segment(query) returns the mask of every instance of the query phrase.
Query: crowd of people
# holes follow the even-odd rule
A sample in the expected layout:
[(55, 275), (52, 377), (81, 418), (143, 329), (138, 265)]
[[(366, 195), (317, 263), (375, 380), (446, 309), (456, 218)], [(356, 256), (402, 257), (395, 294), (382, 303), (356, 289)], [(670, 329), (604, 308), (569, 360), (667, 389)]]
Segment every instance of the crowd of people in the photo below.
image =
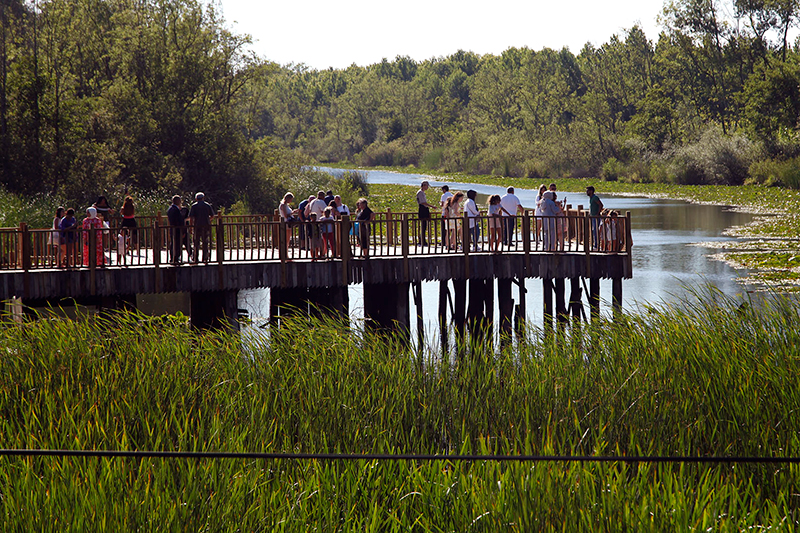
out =
[[(480, 211), (476, 203), (477, 192), (469, 189), (466, 194), (462, 192), (451, 192), (448, 185), (443, 185), (440, 200), (442, 245), (448, 249), (455, 250), (468, 240), (473, 251), (480, 250), (481, 234)], [(535, 203), (534, 212), (537, 236), (541, 237), (542, 249), (550, 251), (563, 250), (568, 228), (566, 217), (566, 199), (558, 200), (556, 183), (552, 183), (548, 186), (541, 184)], [(505, 195), (496, 194), (489, 196), (486, 213), (489, 251), (499, 253), (501, 246), (510, 247), (514, 245), (517, 226), (517, 217), (526, 213), (513, 187), (508, 187)], [(592, 234), (592, 249), (606, 251), (619, 251), (621, 247), (621, 237), (617, 219), (619, 212), (603, 208), (602, 202), (595, 192), (594, 187), (590, 186), (585, 190), (589, 200)], [(429, 246), (430, 205), (426, 199), (430, 183), (424, 180), (416, 194), (420, 224), (420, 246)], [(468, 218), (466, 232), (461, 227), (463, 214)]]
[[(365, 198), (357, 200), (355, 214), (334, 192), (321, 190), (293, 207), (295, 197), (290, 191), (285, 194), (278, 207), (279, 219), (287, 224), (284, 246), (303, 250), (314, 260), (339, 257), (338, 239), (352, 239), (364, 258), (369, 258), (371, 227), (376, 217)], [(448, 185), (442, 185), (439, 203), (441, 215), (441, 245), (448, 250), (457, 250), (467, 241), (473, 251), (480, 251), (482, 226), (488, 229), (488, 251), (495, 253), (515, 245), (518, 216), (526, 212), (512, 187), (508, 187), (505, 195), (490, 195), (484, 216), (476, 203), (477, 192), (473, 190), (452, 192)], [(111, 240), (110, 217), (115, 213), (105, 196), (99, 196), (96, 202), (86, 209), (86, 215), (79, 223), (74, 208), (57, 207), (48, 239), (57, 265), (67, 267), (93, 264), (100, 266), (111, 264)], [(197, 192), (191, 207), (184, 207), (181, 196), (175, 194), (167, 211), (169, 227), (168, 258), (172, 265), (182, 264), (184, 249), (189, 263), (210, 262), (212, 221), (217, 214), (211, 204), (207, 203), (203, 192)], [(539, 189), (534, 208), (535, 233), (541, 240), (543, 250), (554, 251), (562, 250), (567, 232), (566, 213), (566, 198), (559, 201), (556, 184), (552, 182), (549, 187), (542, 184)], [(597, 251), (621, 251), (622, 240), (617, 211), (607, 209), (590, 185), (586, 190), (591, 220), (591, 249)], [(133, 198), (127, 195), (119, 211), (122, 219), (114, 239), (117, 264), (126, 265), (128, 257), (140, 246)], [(416, 194), (419, 224), (418, 243), (422, 247), (431, 246), (431, 210), (437, 208), (426, 199), (431, 184), (424, 180)], [(345, 216), (353, 217), (349, 235), (338, 235), (336, 222)], [(485, 225), (480, 222), (482, 216), (488, 219)]]

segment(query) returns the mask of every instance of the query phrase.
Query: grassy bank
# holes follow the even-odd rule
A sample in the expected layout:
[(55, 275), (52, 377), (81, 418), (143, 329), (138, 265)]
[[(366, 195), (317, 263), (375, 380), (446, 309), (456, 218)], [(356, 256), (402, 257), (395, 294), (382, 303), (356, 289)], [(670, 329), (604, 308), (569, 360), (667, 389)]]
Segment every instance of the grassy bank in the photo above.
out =
[[(726, 242), (715, 257), (737, 268), (749, 270), (749, 275), (738, 280), (744, 283), (750, 283), (786, 292), (800, 291), (800, 190), (752, 185), (734, 186), (698, 186), (657, 183), (639, 183), (609, 182), (594, 178), (564, 178), (556, 180), (561, 191), (583, 191), (589, 184), (595, 187), (599, 195), (613, 194), (675, 199), (691, 202), (728, 206), (755, 214), (755, 220), (746, 226), (729, 228), (727, 234), (742, 239), (736, 242)], [(414, 187), (387, 185), (370, 185), (370, 195), (377, 205), (394, 209), (415, 210)], [(535, 190), (542, 182), (538, 180), (492, 176), (478, 176), (460, 173), (434, 176), (436, 180), (493, 185), (503, 187), (511, 186)], [(420, 170), (405, 168), (383, 168), (391, 171), (419, 173)], [(708, 243), (708, 247), (719, 247), (720, 243)]]
[[(461, 363), (439, 363), (437, 353), (425, 352), (423, 370), (399, 343), (348, 330), (338, 323), (297, 321), (245, 351), (235, 336), (190, 332), (181, 316), (159, 320), (125, 314), (114, 320), (40, 321), (1, 329), (0, 434), (3, 448), (186, 450), (270, 452), (721, 455), (769, 457), (800, 454), (800, 383), (796, 345), (800, 344), (800, 306), (791, 300), (773, 300), (758, 309), (713, 294), (680, 308), (662, 309), (600, 325), (555, 344), (536, 341), (502, 354), (474, 345)], [(485, 530), (711, 529), (738, 530), (758, 526), (797, 527), (799, 468), (780, 465), (656, 465), (533, 463), (467, 463), (388, 461), (327, 462), (317, 461), (28, 459), (0, 458), (0, 518), (5, 530), (169, 529), (229, 531), (390, 530), (452, 531)]]

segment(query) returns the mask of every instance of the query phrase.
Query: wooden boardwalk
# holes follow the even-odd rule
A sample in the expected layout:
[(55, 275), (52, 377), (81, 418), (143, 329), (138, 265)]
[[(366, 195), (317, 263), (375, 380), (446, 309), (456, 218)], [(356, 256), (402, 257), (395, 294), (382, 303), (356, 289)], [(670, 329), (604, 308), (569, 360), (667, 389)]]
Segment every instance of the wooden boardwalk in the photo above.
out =
[[(585, 212), (570, 212), (569, 216), (551, 220), (526, 214), (515, 218), (512, 242), (497, 253), (490, 253), (488, 235), (491, 220), (482, 216), (477, 222), (481, 233), (477, 243), (470, 242), (470, 232), (461, 231), (471, 223), (466, 219), (450, 221), (459, 226), (453, 235), (444, 235), (445, 221), (435, 219), (426, 224), (425, 241), (431, 245), (421, 246), (423, 222), (409, 214), (380, 213), (370, 225), (368, 239), (369, 259), (363, 259), (359, 231), (347, 217), (335, 223), (335, 249), (317, 259), (305, 248), (304, 226), (288, 226), (269, 217), (220, 217), (212, 228), (209, 263), (188, 264), (186, 251), (181, 253), (182, 265), (171, 265), (170, 249), (176, 230), (161, 224), (161, 219), (142, 220), (122, 262), (116, 251), (116, 228), (101, 232), (75, 232), (77, 250), (81, 252), (84, 244), (91, 248), (86, 265), (80, 256), (70, 268), (59, 267), (58, 249), (47, 243), (53, 231), (21, 227), (0, 229), (0, 301), (14, 297), (32, 300), (177, 292), (225, 291), (261, 287), (339, 287), (354, 283), (398, 283), (441, 280), (528, 278), (558, 279), (562, 278), (623, 279), (632, 277), (630, 215), (612, 220), (588, 217)], [(599, 239), (592, 227), (602, 228), (613, 223), (615, 240)], [(96, 264), (94, 246), (103, 246), (106, 264)], [(452, 250), (443, 245), (455, 237)]]

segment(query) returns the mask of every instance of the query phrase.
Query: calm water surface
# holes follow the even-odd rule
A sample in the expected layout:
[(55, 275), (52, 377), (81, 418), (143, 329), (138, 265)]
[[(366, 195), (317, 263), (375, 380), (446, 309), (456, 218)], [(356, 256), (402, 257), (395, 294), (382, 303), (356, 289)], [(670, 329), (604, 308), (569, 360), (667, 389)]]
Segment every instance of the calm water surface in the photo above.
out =
[[(708, 257), (715, 250), (695, 244), (699, 243), (735, 240), (723, 235), (724, 230), (732, 226), (745, 224), (752, 220), (752, 215), (730, 211), (726, 207), (692, 204), (682, 201), (606, 195), (599, 189), (598, 194), (607, 208), (631, 212), (632, 224), (634, 278), (623, 282), (624, 308), (635, 311), (641, 304), (669, 303), (686, 296), (687, 292), (711, 284), (726, 294), (733, 295), (740, 294), (748, 289), (735, 281), (743, 273)], [(427, 196), (430, 203), (437, 205), (441, 194), (439, 187), (446, 183), (452, 191), (474, 189), (479, 193), (478, 204), (485, 204), (489, 194), (505, 194), (505, 188), (478, 184), (440, 182), (429, 176), (378, 171), (366, 171), (368, 183), (396, 184), (418, 186), (425, 179), (432, 184)], [(240, 292), (240, 306), (248, 309), (257, 322), (268, 315), (268, 297), (265, 288)], [(540, 324), (542, 317), (542, 281), (537, 279), (526, 279), (528, 318)], [(423, 315), (427, 328), (433, 328), (437, 321), (438, 283), (423, 283)], [(361, 285), (350, 287), (351, 315), (355, 318), (363, 318), (363, 298)], [(559, 199), (566, 198), (569, 204), (588, 206), (588, 199), (582, 191), (559, 191)], [(525, 208), (534, 208), (536, 191), (517, 188), (515, 192)], [(601, 282), (601, 299), (611, 300), (611, 280)], [(324, 169), (336, 175), (345, 171), (337, 169)], [(518, 302), (519, 296), (515, 285), (514, 297)]]

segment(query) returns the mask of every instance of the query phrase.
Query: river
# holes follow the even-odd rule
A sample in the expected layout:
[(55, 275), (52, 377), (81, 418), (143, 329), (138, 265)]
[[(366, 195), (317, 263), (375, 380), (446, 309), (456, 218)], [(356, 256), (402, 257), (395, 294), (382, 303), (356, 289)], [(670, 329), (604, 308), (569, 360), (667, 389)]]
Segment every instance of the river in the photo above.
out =
[[(719, 250), (706, 247), (701, 243), (716, 243), (735, 240), (724, 235), (724, 230), (732, 226), (746, 224), (752, 220), (752, 215), (731, 210), (723, 206), (703, 205), (674, 200), (608, 195), (598, 189), (598, 193), (607, 208), (615, 209), (623, 213), (630, 210), (632, 219), (633, 257), (634, 277), (623, 282), (623, 305), (627, 311), (636, 311), (647, 305), (670, 304), (686, 297), (688, 293), (712, 285), (727, 295), (740, 295), (748, 289), (736, 280), (742, 273), (721, 262), (708, 257)], [(474, 189), (479, 193), (478, 204), (485, 203), (489, 194), (505, 194), (505, 188), (486, 185), (439, 181), (430, 176), (371, 170), (365, 172), (369, 183), (395, 184), (417, 186), (424, 180), (429, 180), (428, 201), (438, 205), (441, 184), (448, 184), (452, 191)], [(268, 315), (268, 292), (265, 288), (240, 292), (240, 307), (247, 309), (256, 324), (263, 323)], [(528, 319), (539, 325), (542, 320), (542, 282), (536, 278), (526, 281)], [(423, 283), (423, 316), (427, 329), (435, 329), (438, 294), (438, 283)], [(351, 316), (356, 320), (363, 318), (362, 285), (353, 285), (350, 289)], [(588, 206), (588, 199), (583, 191), (559, 191), (559, 199), (566, 198), (569, 204)], [(536, 191), (517, 188), (515, 192), (525, 208), (534, 208)], [(601, 299), (611, 300), (611, 282), (604, 280), (601, 284)], [(339, 176), (345, 170), (320, 168)], [(609, 305), (604, 301), (603, 310), (608, 313)], [(514, 299), (519, 297), (515, 287)]]

